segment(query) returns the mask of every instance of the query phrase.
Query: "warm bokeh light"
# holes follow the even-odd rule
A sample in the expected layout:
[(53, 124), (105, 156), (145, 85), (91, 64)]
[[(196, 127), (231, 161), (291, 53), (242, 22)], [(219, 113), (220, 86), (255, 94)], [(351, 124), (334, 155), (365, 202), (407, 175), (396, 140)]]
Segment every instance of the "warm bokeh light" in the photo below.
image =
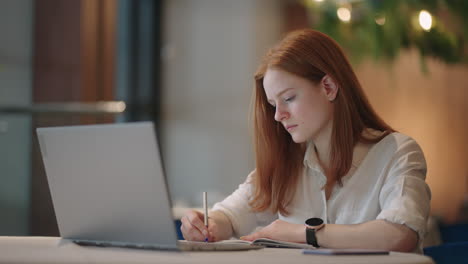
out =
[(344, 22), (349, 22), (351, 19), (351, 12), (349, 8), (343, 7), (339, 7), (337, 11), (337, 15), (340, 20)]
[(380, 17), (376, 17), (375, 20), (376, 24), (381, 25), (379, 26), (383, 26), (384, 25), (386, 21), (386, 17), (384, 16), (378, 16)]
[(421, 10), (419, 14), (419, 23), (423, 30), (428, 31), (431, 29), (432, 25), (432, 18), (431, 14), (427, 11), (425, 10)]

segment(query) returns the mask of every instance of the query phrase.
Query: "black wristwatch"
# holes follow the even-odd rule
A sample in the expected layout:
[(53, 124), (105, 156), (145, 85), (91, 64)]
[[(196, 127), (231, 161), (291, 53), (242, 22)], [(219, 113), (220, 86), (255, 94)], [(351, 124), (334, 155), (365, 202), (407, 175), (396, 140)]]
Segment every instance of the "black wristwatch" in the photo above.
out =
[(307, 244), (309, 244), (317, 248), (319, 248), (319, 246), (316, 235), (316, 232), (320, 229), (325, 225), (323, 220), (320, 218), (310, 218), (305, 221), (306, 231), (306, 238)]

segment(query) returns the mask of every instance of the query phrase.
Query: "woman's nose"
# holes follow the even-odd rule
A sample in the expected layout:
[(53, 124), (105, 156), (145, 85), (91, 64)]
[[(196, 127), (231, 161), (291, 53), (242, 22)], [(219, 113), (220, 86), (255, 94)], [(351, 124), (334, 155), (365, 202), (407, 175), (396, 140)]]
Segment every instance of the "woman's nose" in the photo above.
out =
[(275, 116), (274, 117), (277, 122), (281, 122), (283, 120), (288, 118), (289, 114), (284, 108), (277, 105), (275, 112)]

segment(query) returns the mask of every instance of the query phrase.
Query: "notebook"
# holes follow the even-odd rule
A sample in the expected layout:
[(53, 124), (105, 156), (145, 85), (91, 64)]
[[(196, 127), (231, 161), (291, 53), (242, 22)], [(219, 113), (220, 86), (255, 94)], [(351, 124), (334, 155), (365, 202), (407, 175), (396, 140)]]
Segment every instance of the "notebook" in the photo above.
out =
[(245, 243), (218, 242), (214, 243), (178, 241), (169, 195), (153, 124), (149, 122), (38, 128), (37, 135), (61, 237), (83, 245), (132, 247), (150, 249), (183, 250), (242, 250), (263, 248), (262, 246)]

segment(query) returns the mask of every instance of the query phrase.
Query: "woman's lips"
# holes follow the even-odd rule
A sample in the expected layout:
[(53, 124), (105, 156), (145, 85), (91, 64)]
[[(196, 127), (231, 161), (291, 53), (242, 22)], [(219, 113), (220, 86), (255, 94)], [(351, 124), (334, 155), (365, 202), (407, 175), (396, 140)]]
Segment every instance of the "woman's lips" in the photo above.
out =
[(295, 128), (296, 127), (298, 126), (296, 125), (288, 125), (290, 126), (286, 126), (286, 129), (289, 131)]

